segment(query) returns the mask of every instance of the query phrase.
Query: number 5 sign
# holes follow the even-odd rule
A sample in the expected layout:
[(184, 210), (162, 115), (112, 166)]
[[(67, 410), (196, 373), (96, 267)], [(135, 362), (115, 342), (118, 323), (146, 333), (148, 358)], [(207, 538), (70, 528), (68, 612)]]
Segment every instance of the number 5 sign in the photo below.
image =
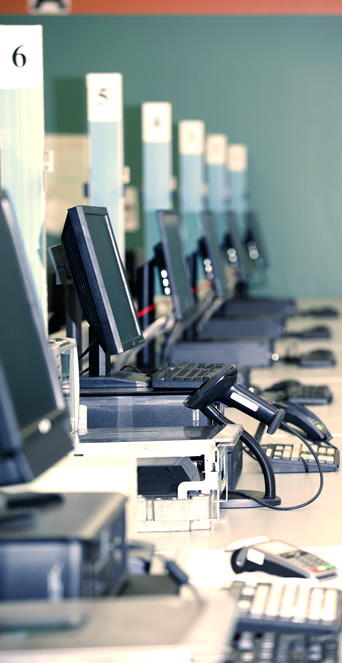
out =
[(42, 44), (42, 31), (41, 26), (6, 26), (2, 25), (0, 28), (0, 89), (40, 88), (43, 86)]
[(92, 73), (86, 75), (88, 112), (88, 122), (122, 122), (122, 75), (118, 73)]

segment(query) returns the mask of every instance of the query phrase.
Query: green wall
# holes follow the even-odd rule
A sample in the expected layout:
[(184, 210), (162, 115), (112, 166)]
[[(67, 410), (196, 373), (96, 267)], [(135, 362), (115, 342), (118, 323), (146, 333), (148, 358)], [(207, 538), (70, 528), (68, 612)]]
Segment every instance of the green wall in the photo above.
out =
[(247, 143), (249, 150), (249, 175), (251, 206), (256, 209), (263, 226), (272, 263), (269, 275), (268, 293), (286, 296), (341, 296), (342, 206), (341, 176), (342, 134), (342, 16), (276, 17), (132, 16), (79, 16), (38, 18), (5, 16), (0, 19), (3, 24), (43, 23), (46, 132), (86, 133), (85, 74), (89, 72), (121, 72), (124, 80), (125, 128), (125, 163), (130, 166), (133, 183), (141, 185), (140, 106), (143, 101), (168, 101), (172, 103), (174, 124), (183, 119), (202, 119), (208, 132), (226, 133), (230, 141)]

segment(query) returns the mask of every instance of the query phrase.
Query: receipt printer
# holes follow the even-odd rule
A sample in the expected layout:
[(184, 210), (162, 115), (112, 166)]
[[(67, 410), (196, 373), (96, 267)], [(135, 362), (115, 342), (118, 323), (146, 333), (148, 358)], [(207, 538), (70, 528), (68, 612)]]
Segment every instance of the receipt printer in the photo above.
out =
[(23, 499), (16, 495), (8, 496), (7, 509), (1, 512), (0, 545), (0, 600), (45, 599), (55, 601), (71, 598), (89, 598), (115, 594), (125, 582), (126, 572), (125, 529), (125, 497), (117, 493), (72, 493), (48, 496), (45, 501), (43, 493), (35, 493), (32, 499), (26, 492)]

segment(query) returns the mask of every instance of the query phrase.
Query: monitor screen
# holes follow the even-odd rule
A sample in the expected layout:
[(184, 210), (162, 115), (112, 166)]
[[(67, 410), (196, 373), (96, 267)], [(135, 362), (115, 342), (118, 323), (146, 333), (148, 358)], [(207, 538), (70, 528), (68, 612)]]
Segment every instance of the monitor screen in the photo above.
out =
[(176, 318), (177, 320), (184, 321), (193, 316), (197, 309), (197, 305), (191, 287), (191, 279), (187, 263), (184, 252), (181, 234), (180, 221), (178, 215), (172, 211), (157, 211), (157, 217), (162, 244), (165, 263), (167, 274), (165, 278), (170, 282), (171, 294), (173, 300)]
[(104, 351), (111, 355), (118, 354), (134, 348), (144, 343), (144, 337), (138, 319), (106, 207), (78, 206), (69, 209), (61, 237), (61, 241), (83, 314)]
[(1, 382), (0, 395), (0, 418), (2, 422), (0, 433), (0, 486), (29, 481), (50, 467), (72, 449), (72, 441), (67, 433), (68, 423), (68, 414), (54, 361), (49, 349), (40, 308), (19, 232), (10, 202), (5, 192), (0, 191), (0, 241), (2, 257), (0, 263), (0, 301), (2, 320), (0, 331), (0, 360), (1, 364), (0, 377)]
[(215, 224), (215, 220), (213, 214), (207, 211), (201, 212), (201, 220), (204, 232), (204, 238), (207, 254), (210, 261), (211, 272), (216, 296), (226, 301), (228, 299), (232, 296), (232, 291), (229, 287), (228, 282), (228, 276), (226, 273), (226, 267), (224, 263), (224, 257), (218, 242), (218, 237)]

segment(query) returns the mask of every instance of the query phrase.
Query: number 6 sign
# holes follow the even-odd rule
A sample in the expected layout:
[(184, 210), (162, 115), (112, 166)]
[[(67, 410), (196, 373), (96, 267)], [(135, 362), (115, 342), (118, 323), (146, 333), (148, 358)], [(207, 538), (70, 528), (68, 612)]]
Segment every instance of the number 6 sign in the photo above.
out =
[(44, 260), (44, 205), (45, 201), (44, 186), (44, 115), (42, 25), (26, 26), (21, 25), (15, 26), (0, 25), (0, 96), (1, 114), (0, 119), (1, 127), (1, 186), (9, 192), (13, 203), (25, 250), (27, 255), (44, 319), (47, 321), (47, 299), (46, 276)]
[(7, 89), (36, 88), (41, 88), (43, 84), (42, 45), (42, 33), (41, 26), (6, 26), (2, 25), (0, 28), (0, 89)]

